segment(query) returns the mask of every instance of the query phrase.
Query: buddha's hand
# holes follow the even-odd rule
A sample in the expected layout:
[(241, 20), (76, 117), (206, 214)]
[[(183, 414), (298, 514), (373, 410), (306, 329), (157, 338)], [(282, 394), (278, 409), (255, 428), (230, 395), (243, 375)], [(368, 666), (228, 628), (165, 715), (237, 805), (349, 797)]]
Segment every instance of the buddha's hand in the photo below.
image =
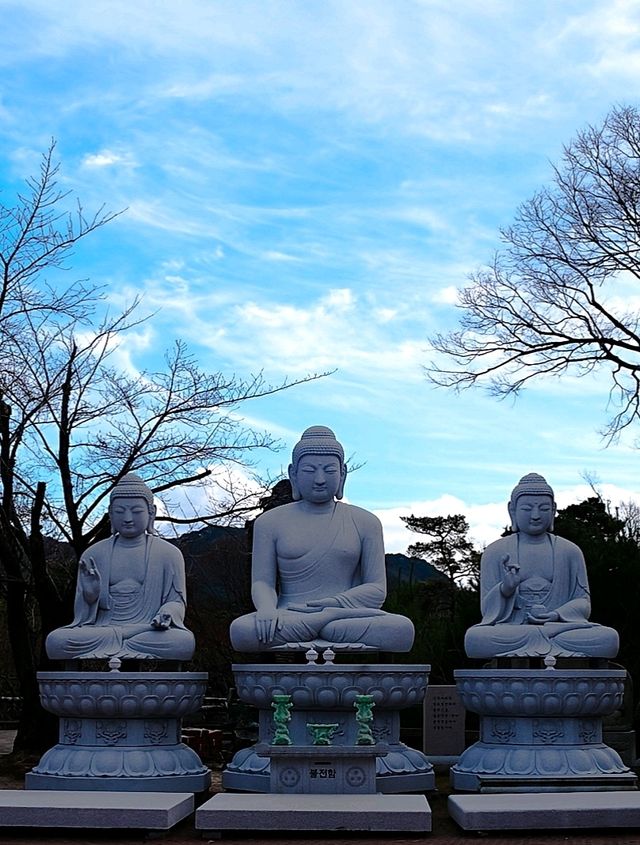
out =
[(527, 615), (527, 622), (530, 624), (537, 624), (541, 625), (547, 622), (554, 622), (559, 620), (559, 614), (555, 611), (548, 611), (545, 605), (533, 605)]
[(279, 613), (276, 608), (267, 608), (269, 609), (257, 610), (255, 618), (256, 631), (259, 642), (268, 643), (274, 639), (276, 633), (282, 626), (282, 621)]
[(93, 557), (89, 556), (88, 558), (81, 558), (79, 565), (79, 577), (81, 589), (85, 600), (90, 603), (94, 603), (97, 599), (100, 593), (101, 583), (101, 578)]
[(167, 612), (158, 613), (152, 620), (150, 625), (157, 630), (166, 630), (171, 627), (172, 619), (171, 614)]
[(303, 612), (310, 613), (330, 607), (340, 607), (338, 600), (334, 597), (324, 597), (326, 598), (311, 600), (303, 604), (290, 605), (289, 609), (298, 612)]
[(504, 595), (508, 596), (513, 594), (520, 583), (522, 579), (520, 572), (520, 568), (518, 562), (512, 562), (508, 553), (502, 557), (501, 562), (504, 571), (504, 575), (502, 583), (502, 591)]

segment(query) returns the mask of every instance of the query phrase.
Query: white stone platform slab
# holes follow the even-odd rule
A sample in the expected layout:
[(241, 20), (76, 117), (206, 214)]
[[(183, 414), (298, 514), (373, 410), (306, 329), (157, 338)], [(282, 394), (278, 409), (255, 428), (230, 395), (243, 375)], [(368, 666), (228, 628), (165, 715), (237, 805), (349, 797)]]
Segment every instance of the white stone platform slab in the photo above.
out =
[(288, 831), (320, 831), (343, 830), (354, 831), (431, 832), (431, 810), (425, 797), (420, 795), (390, 795), (386, 794), (358, 795), (288, 795), (219, 793), (197, 808), (195, 820), (196, 829), (215, 835), (225, 831), (273, 830)]
[(110, 828), (142, 828), (148, 830), (168, 830), (194, 811), (194, 795), (184, 793), (144, 793), (67, 791), (13, 790), (0, 790), (0, 827), (85, 828), (89, 829)]
[(448, 800), (449, 814), (458, 825), (465, 830), (481, 831), (498, 830), (595, 828), (640, 828), (640, 792), (631, 790), (598, 792), (588, 791), (570, 793), (564, 792), (486, 794), (476, 795), (451, 795)]

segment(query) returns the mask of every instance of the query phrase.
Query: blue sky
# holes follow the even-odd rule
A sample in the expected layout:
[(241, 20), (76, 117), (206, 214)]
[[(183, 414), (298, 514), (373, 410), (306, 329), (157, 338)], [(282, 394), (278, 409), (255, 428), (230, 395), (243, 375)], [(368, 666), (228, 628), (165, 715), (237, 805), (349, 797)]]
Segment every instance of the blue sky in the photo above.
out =
[(154, 364), (174, 336), (185, 339), (203, 367), (244, 375), (262, 369), (271, 382), (335, 368), (335, 375), (244, 407), (246, 421), (280, 436), (287, 449), (264, 457), (262, 468), (276, 475), (287, 466), (289, 448), (308, 424), (330, 424), (361, 468), (348, 479), (347, 500), (375, 511), (383, 520), (388, 551), (400, 551), (416, 539), (398, 520), (400, 514), (468, 513), (475, 541), (489, 542), (507, 521), (505, 502), (518, 477), (531, 470), (546, 474), (562, 506), (590, 493), (583, 474), (594, 474), (611, 503), (640, 496), (633, 434), (607, 449), (598, 432), (607, 417), (607, 374), (537, 384), (515, 403), (499, 403), (478, 390), (457, 395), (428, 386), (421, 367), (429, 361), (428, 336), (456, 325), (455, 290), (499, 248), (498, 228), (509, 224), (518, 205), (550, 178), (550, 164), (580, 127), (600, 121), (612, 105), (640, 101), (640, 6), (632, 0), (456, 0), (335, 0), (130, 2), (126, 0), (0, 0), (0, 181), (6, 198), (37, 165), (52, 136), (56, 138), (64, 185), (77, 193), (87, 208), (128, 209), (117, 221), (80, 245), (74, 257), (75, 274), (106, 285), (116, 305), (140, 292), (144, 308), (159, 313), (133, 333), (119, 353), (122, 364), (135, 369)]

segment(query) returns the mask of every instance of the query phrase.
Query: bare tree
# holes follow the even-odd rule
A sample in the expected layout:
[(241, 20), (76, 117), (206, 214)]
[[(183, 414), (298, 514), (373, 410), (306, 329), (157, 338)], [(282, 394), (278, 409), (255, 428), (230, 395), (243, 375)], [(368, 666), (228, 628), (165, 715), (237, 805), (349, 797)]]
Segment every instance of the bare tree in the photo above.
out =
[[(113, 362), (113, 353), (141, 318), (136, 317), (137, 302), (120, 314), (96, 319), (101, 291), (82, 282), (59, 291), (40, 280), (46, 268), (60, 268), (75, 243), (113, 218), (103, 214), (86, 221), (80, 210), (76, 222), (58, 210), (66, 195), (57, 191), (51, 148), (44, 158), (39, 178), (29, 182), (29, 192), (19, 198), (15, 209), (0, 208), (0, 259), (4, 267), (4, 290), (0, 303), (0, 581), (7, 603), (7, 631), (24, 706), (15, 748), (38, 748), (49, 741), (43, 734), (44, 718), (38, 702), (36, 668), (47, 664), (42, 645), (47, 632), (70, 621), (76, 561), (88, 545), (108, 534), (106, 513), (109, 491), (125, 473), (137, 470), (160, 498), (216, 477), (219, 489), (225, 486), (218, 471), (238, 467), (251, 473), (257, 451), (274, 447), (275, 439), (246, 425), (237, 410), (242, 403), (318, 377), (270, 385), (260, 373), (247, 379), (202, 370), (180, 341), (167, 352), (163, 367), (156, 371), (122, 372)], [(173, 519), (187, 524), (243, 515), (256, 505), (266, 486), (256, 483), (240, 490), (231, 486), (206, 510)], [(67, 560), (51, 554), (51, 537), (68, 549)]]
[(631, 107), (613, 108), (601, 125), (587, 127), (565, 148), (560, 165), (554, 168), (554, 180), (521, 206), (512, 225), (501, 232), (505, 246), (494, 258), (492, 265), (471, 275), (471, 284), (460, 292), (459, 304), (463, 311), (458, 330), (432, 338), (432, 348), (443, 356), (427, 368), (427, 375), (434, 383), (459, 389), (481, 384), (499, 397), (517, 394), (530, 380), (567, 374), (582, 376), (604, 367), (610, 374), (610, 400), (615, 411), (604, 432), (610, 440), (640, 417), (640, 312), (627, 295), (616, 296), (616, 285), (640, 280), (640, 111)]

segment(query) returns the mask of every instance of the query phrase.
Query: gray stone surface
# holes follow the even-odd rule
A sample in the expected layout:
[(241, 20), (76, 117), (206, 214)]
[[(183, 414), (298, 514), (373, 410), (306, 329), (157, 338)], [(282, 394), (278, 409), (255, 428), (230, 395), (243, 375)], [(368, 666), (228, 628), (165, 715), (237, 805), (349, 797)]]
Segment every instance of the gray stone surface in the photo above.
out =
[(105, 829), (114, 828), (141, 828), (149, 830), (167, 830), (191, 814), (194, 808), (194, 798), (192, 794), (176, 793), (153, 793), (147, 792), (143, 795), (118, 792), (98, 792), (0, 790), (0, 827), (28, 827)]
[(426, 799), (418, 795), (369, 795), (349, 796), (243, 794), (221, 793), (210, 799), (196, 811), (195, 829), (214, 833), (226, 830), (272, 830), (291, 831), (295, 830), (318, 831), (345, 830), (354, 831), (431, 832), (431, 810)]
[(464, 795), (450, 796), (448, 800), (449, 814), (459, 826), (465, 830), (484, 831), (493, 830), (562, 829), (585, 828), (619, 828), (640, 827), (640, 793), (636, 791), (614, 792), (546, 793), (529, 793), (490, 795)]

